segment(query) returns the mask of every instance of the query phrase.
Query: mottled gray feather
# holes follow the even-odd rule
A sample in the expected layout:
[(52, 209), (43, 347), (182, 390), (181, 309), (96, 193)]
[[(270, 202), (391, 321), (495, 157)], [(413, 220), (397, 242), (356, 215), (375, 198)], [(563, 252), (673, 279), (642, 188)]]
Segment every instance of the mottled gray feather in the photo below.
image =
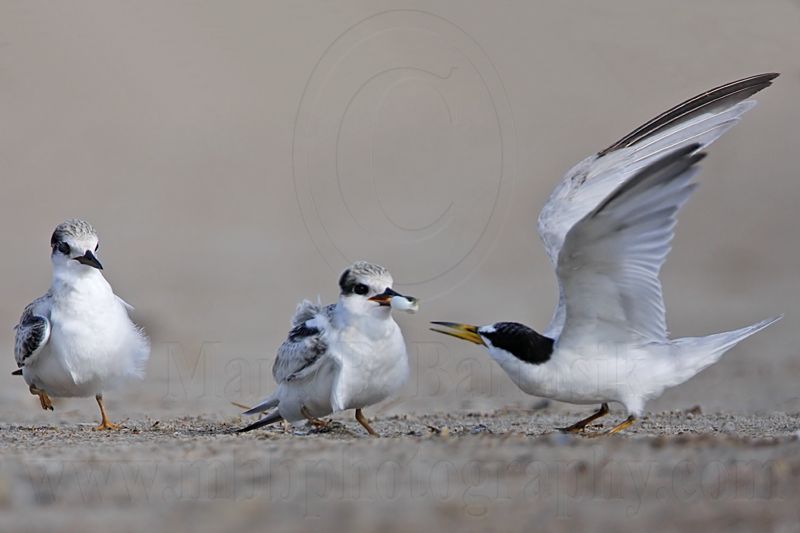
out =
[(19, 322), (15, 327), (16, 332), (15, 339), (15, 357), (18, 367), (22, 367), (38, 355), (49, 340), (50, 332), (50, 317), (51, 293), (49, 292), (28, 305), (23, 312)]
[(334, 304), (323, 306), (306, 300), (299, 305), (292, 320), (292, 327), (287, 338), (279, 348), (273, 368), (273, 375), (277, 383), (281, 383), (295, 380), (301, 377), (319, 361), (328, 348), (325, 338), (325, 331), (333, 318)]
[(64, 241), (68, 238), (81, 240), (94, 237), (97, 238), (97, 233), (91, 224), (86, 221), (79, 219), (71, 219), (59, 224), (55, 229), (51, 237), (51, 245)]

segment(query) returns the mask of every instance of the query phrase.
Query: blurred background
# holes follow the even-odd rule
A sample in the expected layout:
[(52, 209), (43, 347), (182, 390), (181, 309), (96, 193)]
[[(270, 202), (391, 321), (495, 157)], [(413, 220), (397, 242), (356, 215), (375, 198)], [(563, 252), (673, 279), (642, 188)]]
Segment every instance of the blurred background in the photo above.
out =
[(400, 315), (414, 371), (404, 393), (369, 413), (537, 406), (538, 399), (523, 395), (481, 349), (427, 331), (429, 319), (479, 323), (513, 319), (543, 330), (555, 305), (555, 278), (535, 232), (536, 217), (553, 186), (572, 164), (609, 144), (672, 105), (722, 83), (761, 72), (782, 72), (775, 85), (757, 96), (761, 104), (711, 148), (700, 177), (701, 187), (681, 214), (673, 249), (662, 276), (672, 335), (699, 335), (739, 327), (782, 312), (785, 321), (735, 348), (721, 362), (647, 407), (652, 410), (692, 407), (750, 413), (800, 410), (800, 363), (795, 342), (800, 298), (798, 232), (800, 124), (800, 3), (787, 1), (591, 2), (587, 0), (539, 5), (528, 2), (234, 2), (0, 2), (0, 167), (3, 175), (0, 220), (5, 258), (0, 264), (0, 342), (7, 353), (0, 377), (0, 417), (9, 422), (94, 419), (96, 407), (91, 400), (58, 400), (56, 413), (43, 413), (14, 371), (12, 328), (26, 304), (46, 290), (50, 282), (49, 237), (55, 225), (68, 217), (84, 217), (98, 228), (106, 276), (153, 339), (147, 380), (106, 396), (113, 418), (239, 413), (230, 401), (250, 403), (272, 391), (271, 365), (297, 302), (303, 298), (335, 300), (339, 273), (353, 260), (366, 259), (389, 267), (400, 290), (423, 300), (418, 315)]

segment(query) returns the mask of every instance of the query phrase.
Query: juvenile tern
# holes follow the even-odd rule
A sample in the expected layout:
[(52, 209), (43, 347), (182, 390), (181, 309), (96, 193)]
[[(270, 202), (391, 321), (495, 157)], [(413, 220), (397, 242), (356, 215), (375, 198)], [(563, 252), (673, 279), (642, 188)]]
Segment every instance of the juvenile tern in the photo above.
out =
[(363, 408), (378, 403), (396, 392), (407, 380), (409, 368), (405, 344), (401, 330), (390, 314), (393, 308), (414, 312), (418, 306), (417, 299), (394, 292), (392, 275), (383, 267), (365, 262), (357, 262), (343, 272), (339, 280), (340, 295), (336, 304), (324, 306), (306, 301), (301, 302), (295, 312), (288, 337), (279, 348), (273, 367), (273, 376), (278, 386), (273, 394), (245, 413), (250, 415), (274, 409), (262, 419), (240, 430), (246, 432), (282, 420), (290, 422), (306, 420), (314, 424), (320, 424), (319, 418), (342, 410), (355, 409), (355, 418), (371, 436), (378, 436), (362, 413)]
[(94, 395), (100, 409), (101, 423), (96, 429), (116, 429), (120, 427), (109, 421), (103, 402), (103, 392), (129, 378), (141, 378), (150, 352), (149, 341), (128, 316), (130, 306), (117, 296), (101, 273), (102, 266), (96, 255), (99, 247), (97, 233), (87, 221), (74, 219), (58, 224), (51, 238), (52, 283), (49, 290), (26, 307), (16, 328), (15, 357), (19, 369), (13, 373), (23, 377), (31, 393), (38, 396), (43, 409), (54, 409), (50, 397), (86, 397)]
[(770, 85), (777, 73), (749, 77), (707, 91), (659, 115), (609, 147), (575, 165), (558, 184), (540, 213), (537, 228), (558, 278), (559, 301), (551, 322), (542, 334), (520, 323), (502, 322), (481, 326), (450, 322), (432, 322), (447, 329), (431, 329), (486, 347), (492, 357), (525, 393), (577, 404), (602, 404), (598, 412), (561, 430), (575, 433), (609, 412), (608, 402), (623, 404), (629, 417), (605, 433), (615, 433), (633, 424), (643, 411), (645, 402), (660, 395), (665, 389), (683, 383), (713, 363), (736, 344), (782, 318), (775, 317), (738, 330), (696, 338), (668, 339), (659, 273), (669, 251), (677, 213), (696, 187), (692, 180), (697, 173), (702, 150), (739, 121), (741, 115), (756, 104), (747, 98)]

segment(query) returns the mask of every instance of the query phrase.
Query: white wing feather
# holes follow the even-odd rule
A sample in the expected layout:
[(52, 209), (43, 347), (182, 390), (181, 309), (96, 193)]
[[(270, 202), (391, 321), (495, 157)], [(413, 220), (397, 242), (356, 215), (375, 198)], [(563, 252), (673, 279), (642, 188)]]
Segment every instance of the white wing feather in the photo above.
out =
[(704, 155), (695, 153), (700, 145), (690, 145), (659, 160), (644, 169), (614, 191), (600, 205), (574, 225), (567, 235), (559, 255), (557, 271), (564, 298), (566, 321), (558, 343), (568, 343), (587, 338), (602, 338), (612, 340), (629, 341), (633, 338), (648, 341), (667, 341), (664, 304), (658, 275), (669, 251), (676, 221), (676, 214), (697, 185), (690, 182), (700, 168), (694, 166)]
[[(696, 143), (702, 149), (709, 145), (737, 123), (742, 115), (756, 105), (755, 100), (744, 100), (769, 85), (778, 74), (764, 74), (736, 81), (711, 90), (684, 102), (653, 119), (607, 149), (585, 159), (569, 170), (552, 192), (540, 213), (538, 220), (538, 231), (550, 261), (555, 268), (567, 234), (574, 225), (594, 209), (608, 195), (637, 172), (666, 154)], [(555, 339), (560, 334), (565, 318), (563, 287), (559, 286), (559, 301), (550, 324), (544, 334)]]

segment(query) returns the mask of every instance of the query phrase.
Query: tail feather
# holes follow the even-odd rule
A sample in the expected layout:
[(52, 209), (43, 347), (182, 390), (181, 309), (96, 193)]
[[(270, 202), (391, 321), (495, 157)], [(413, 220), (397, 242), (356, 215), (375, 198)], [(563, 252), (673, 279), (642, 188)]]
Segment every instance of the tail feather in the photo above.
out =
[(238, 433), (242, 433), (254, 430), (267, 425), (283, 420), (283, 418), (277, 410), (263, 418), (247, 426), (236, 431)]
[(243, 413), (245, 415), (251, 415), (263, 412), (273, 408), (278, 405), (278, 398), (274, 395), (267, 398), (260, 403), (253, 407)]
[(714, 334), (703, 337), (684, 338), (673, 341), (673, 346), (677, 347), (679, 369), (683, 370), (681, 382), (685, 381), (720, 359), (723, 354), (748, 337), (764, 329), (783, 318), (782, 314), (746, 327), (731, 331)]

